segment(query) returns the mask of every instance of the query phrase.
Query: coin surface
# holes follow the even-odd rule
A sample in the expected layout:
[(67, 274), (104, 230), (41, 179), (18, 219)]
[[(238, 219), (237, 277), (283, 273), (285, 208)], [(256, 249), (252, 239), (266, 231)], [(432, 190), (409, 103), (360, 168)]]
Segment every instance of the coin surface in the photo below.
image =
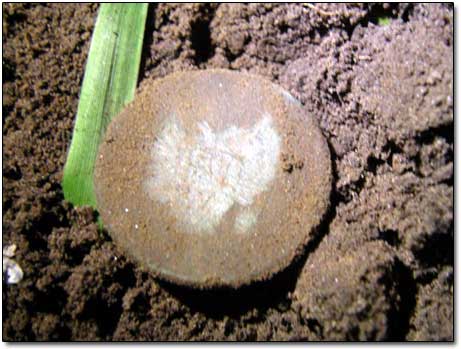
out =
[(300, 103), (282, 88), (263, 78), (251, 74), (220, 70), (206, 70), (176, 73), (143, 85), (132, 102), (110, 123), (99, 150), (94, 179), (98, 207), (103, 223), (117, 244), (135, 260), (155, 275), (173, 282), (201, 288), (220, 286), (238, 287), (253, 281), (266, 279), (287, 266), (310, 239), (328, 207), (332, 179), (330, 153), (326, 142), (315, 120), (309, 116)]

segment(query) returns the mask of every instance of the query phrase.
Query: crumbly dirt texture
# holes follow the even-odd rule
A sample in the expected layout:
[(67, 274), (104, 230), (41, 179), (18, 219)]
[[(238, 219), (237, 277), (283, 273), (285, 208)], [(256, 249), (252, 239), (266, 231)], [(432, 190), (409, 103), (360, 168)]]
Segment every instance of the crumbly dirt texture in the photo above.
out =
[(3, 244), (17, 244), (15, 259), (24, 271), (24, 279), (17, 285), (3, 284), (3, 340), (281, 340), (453, 340), (453, 139), (453, 7), (447, 4), (425, 4), (320, 4), (313, 6), (298, 4), (166, 4), (150, 5), (140, 79), (161, 77), (176, 71), (211, 68), (227, 68), (261, 75), (282, 86), (301, 101), (318, 122), (331, 147), (334, 178), (331, 207), (317, 235), (295, 263), (269, 281), (248, 286), (236, 291), (198, 291), (158, 281), (121, 252), (106, 232), (98, 232), (94, 211), (84, 208), (75, 209), (64, 201), (60, 181), (78, 103), (78, 97), (98, 5), (62, 4), (42, 5), (24, 4), (3, 4)]

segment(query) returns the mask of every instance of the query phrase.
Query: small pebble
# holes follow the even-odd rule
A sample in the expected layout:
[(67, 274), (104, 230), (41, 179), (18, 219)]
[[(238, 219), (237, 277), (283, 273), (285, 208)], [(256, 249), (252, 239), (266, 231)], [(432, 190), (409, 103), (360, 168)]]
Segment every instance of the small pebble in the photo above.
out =
[(18, 263), (11, 258), (14, 257), (17, 247), (15, 244), (3, 247), (3, 259), (2, 263), (3, 267), (3, 274), (6, 274), (8, 284), (17, 284), (22, 280), (23, 276), (23, 272), (21, 268)]
[(3, 255), (10, 258), (14, 256), (17, 248), (16, 244), (10, 244), (12, 245), (5, 246), (3, 249)]

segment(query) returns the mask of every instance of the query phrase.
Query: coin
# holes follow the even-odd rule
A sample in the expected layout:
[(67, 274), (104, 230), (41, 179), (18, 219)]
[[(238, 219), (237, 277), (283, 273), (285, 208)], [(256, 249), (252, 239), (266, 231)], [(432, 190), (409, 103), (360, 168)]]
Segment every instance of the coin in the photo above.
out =
[(289, 265), (305, 244), (310, 240), (328, 207), (332, 179), (330, 155), (327, 143), (316, 122), (296, 99), (280, 87), (261, 77), (245, 73), (222, 70), (202, 70), (176, 73), (143, 85), (132, 102), (110, 123), (99, 150), (94, 180), (98, 208), (102, 221), (116, 243), (134, 260), (155, 275), (172, 282), (202, 288), (225, 286), (236, 288), (254, 281), (267, 279)]

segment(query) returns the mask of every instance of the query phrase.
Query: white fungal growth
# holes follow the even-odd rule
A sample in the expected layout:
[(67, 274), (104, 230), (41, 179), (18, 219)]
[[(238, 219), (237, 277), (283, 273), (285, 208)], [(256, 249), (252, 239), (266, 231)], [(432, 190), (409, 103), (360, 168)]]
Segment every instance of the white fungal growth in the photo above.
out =
[(236, 218), (234, 226), (236, 232), (243, 233), (247, 232), (256, 222), (257, 220), (257, 216), (254, 212), (249, 209), (247, 209), (239, 214)]
[[(151, 150), (152, 162), (151, 166), (152, 176), (146, 180), (146, 188), (152, 199), (171, 206), (177, 217), (187, 226), (192, 226), (194, 231), (211, 232), (220, 222), (224, 214), (236, 203), (244, 207), (250, 206), (256, 195), (266, 190), (271, 180), (275, 177), (280, 148), (280, 139), (273, 125), (271, 116), (266, 114), (250, 129), (239, 128), (233, 125), (220, 132), (214, 132), (206, 121), (197, 123), (197, 131), (186, 131), (178, 120), (171, 118), (160, 133)], [(256, 221), (256, 216), (246, 211), (242, 216), (238, 216), (235, 225), (239, 231), (247, 231)]]

